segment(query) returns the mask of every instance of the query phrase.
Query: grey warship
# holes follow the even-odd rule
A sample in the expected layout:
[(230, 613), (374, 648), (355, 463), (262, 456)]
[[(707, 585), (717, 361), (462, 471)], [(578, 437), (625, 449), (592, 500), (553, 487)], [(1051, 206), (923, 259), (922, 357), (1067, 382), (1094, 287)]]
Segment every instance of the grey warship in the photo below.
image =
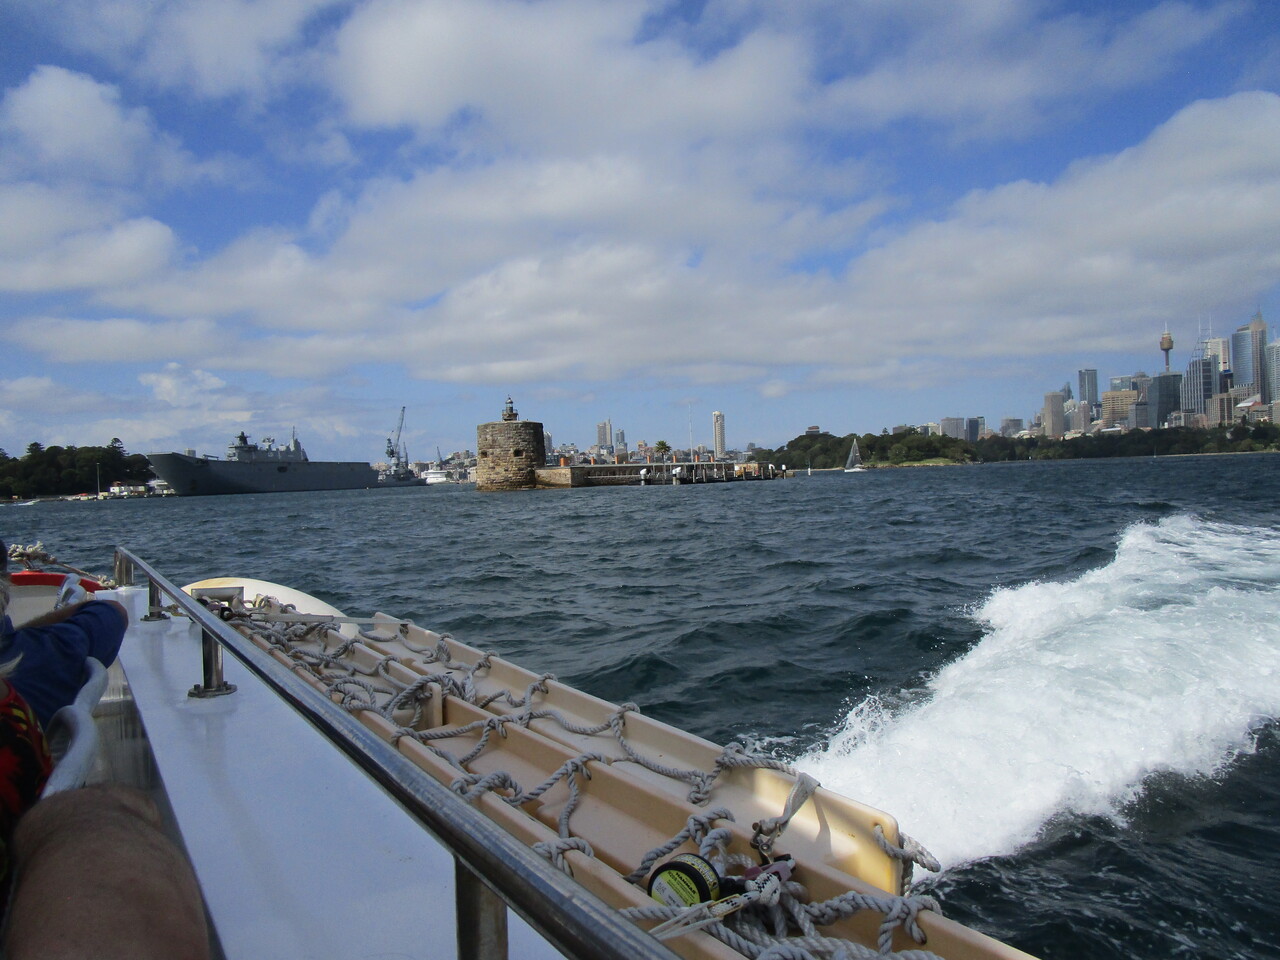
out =
[(155, 474), (180, 496), (316, 491), (369, 488), (399, 484), (381, 482), (378, 472), (370, 463), (310, 461), (295, 433), (288, 445), (277, 447), (269, 437), (263, 440), (263, 446), (250, 442), (242, 431), (229, 446), (224, 460), (174, 452), (147, 454), (147, 458)]

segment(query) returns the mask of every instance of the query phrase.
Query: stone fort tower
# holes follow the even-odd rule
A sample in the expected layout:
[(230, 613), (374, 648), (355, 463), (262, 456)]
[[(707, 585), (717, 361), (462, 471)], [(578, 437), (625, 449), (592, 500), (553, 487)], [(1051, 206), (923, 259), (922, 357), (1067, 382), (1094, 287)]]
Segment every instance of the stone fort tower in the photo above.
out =
[(536, 487), (535, 469), (545, 467), (545, 446), (543, 423), (519, 420), (509, 396), (500, 421), (480, 424), (477, 428), (477, 491), (515, 490)]

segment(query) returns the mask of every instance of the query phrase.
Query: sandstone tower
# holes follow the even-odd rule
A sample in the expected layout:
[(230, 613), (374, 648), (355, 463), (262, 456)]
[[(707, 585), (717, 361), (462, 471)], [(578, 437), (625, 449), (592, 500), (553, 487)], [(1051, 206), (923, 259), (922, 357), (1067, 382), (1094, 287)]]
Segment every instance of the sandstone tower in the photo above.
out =
[(480, 424), (477, 428), (477, 491), (515, 490), (536, 487), (535, 470), (546, 465), (543, 423), (519, 420), (509, 396), (500, 421)]

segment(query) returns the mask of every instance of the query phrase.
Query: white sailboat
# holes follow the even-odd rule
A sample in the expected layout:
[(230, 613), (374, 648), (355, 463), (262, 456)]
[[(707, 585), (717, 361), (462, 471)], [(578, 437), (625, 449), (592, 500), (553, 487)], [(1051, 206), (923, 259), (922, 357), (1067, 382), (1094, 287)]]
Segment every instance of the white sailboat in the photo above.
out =
[(855, 438), (848, 456), (844, 470), (845, 473), (859, 472), (865, 472), (856, 438)]

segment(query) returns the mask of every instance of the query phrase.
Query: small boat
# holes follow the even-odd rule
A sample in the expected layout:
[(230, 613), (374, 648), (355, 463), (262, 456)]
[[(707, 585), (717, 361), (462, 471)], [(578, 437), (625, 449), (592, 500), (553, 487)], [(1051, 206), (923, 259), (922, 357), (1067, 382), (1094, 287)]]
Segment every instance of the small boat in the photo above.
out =
[[(222, 956), (299, 957), (414, 953), (433, 943), (432, 956), (480, 956), (733, 960), (774, 950), (784, 957), (860, 956), (906, 950), (960, 960), (1025, 960), (1027, 954), (941, 916), (931, 898), (911, 895), (912, 866), (938, 866), (886, 813), (830, 791), (776, 760), (717, 745), (643, 715), (635, 705), (610, 703), (449, 637), (381, 612), (355, 618), (312, 595), (264, 580), (218, 577), (178, 587), (122, 548), (116, 558), (117, 588), (98, 593), (126, 603), (132, 622), (104, 702), (104, 739), (130, 741), (104, 751), (135, 758), (126, 767), (166, 792), (180, 840), (193, 859)], [(467, 917), (506, 941), (500, 952), (471, 952)], [(52, 585), (14, 587), (25, 616), (50, 598)], [(222, 650), (236, 657), (224, 674)]]
[(844, 473), (865, 472), (866, 468), (862, 465), (862, 461), (857, 440), (855, 436), (844, 469)]

